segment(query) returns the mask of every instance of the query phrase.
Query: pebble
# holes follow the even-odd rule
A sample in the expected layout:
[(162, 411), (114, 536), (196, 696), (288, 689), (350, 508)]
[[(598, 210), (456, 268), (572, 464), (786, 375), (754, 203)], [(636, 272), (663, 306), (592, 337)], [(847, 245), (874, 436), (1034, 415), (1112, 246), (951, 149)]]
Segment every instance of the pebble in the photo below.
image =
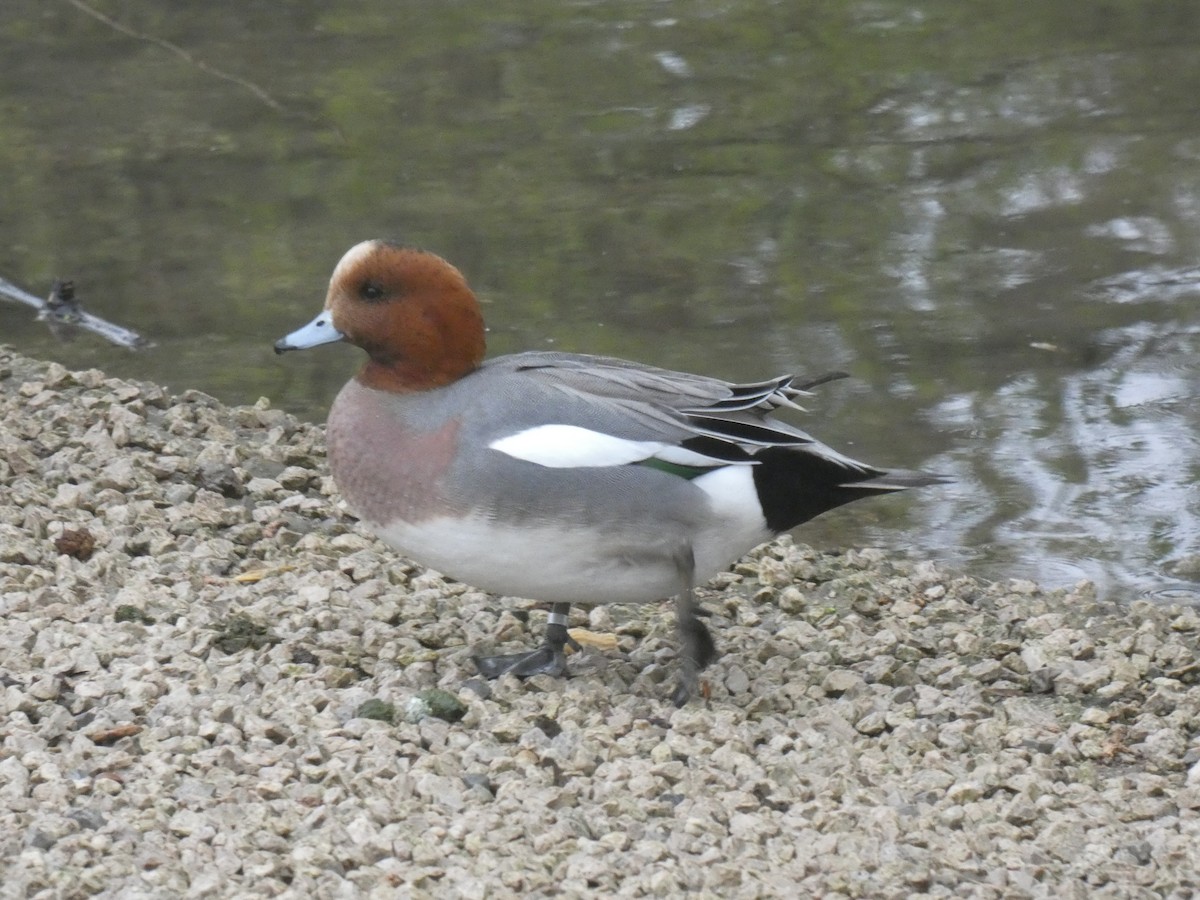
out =
[[(617, 636), (619, 649), (572, 655), (571, 678), (481, 681), (469, 659), (475, 648), (514, 649), (538, 640), (545, 615), (534, 603), (490, 597), (398, 559), (344, 516), (325, 467), (323, 432), (261, 402), (246, 408), (32, 360), (0, 347), (0, 836), (0, 881), (11, 896), (659, 896), (1191, 896), (1200, 891), (1200, 617), (1194, 609), (1132, 600), (1121, 608), (1098, 604), (1090, 583), (1051, 592), (1023, 579), (991, 584), (870, 549), (831, 554), (783, 538), (753, 553), (704, 591), (722, 657), (705, 675), (707, 697), (677, 711), (668, 701), (674, 652), (669, 606), (600, 607), (576, 622)], [(1194, 556), (1181, 558), (1177, 576), (1195, 572)]]

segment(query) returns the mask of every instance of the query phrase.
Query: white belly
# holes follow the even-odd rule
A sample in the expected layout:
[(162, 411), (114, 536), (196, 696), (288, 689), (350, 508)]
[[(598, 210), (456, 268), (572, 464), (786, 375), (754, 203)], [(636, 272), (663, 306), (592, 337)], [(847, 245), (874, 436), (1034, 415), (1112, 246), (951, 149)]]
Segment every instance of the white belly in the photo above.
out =
[[(763, 540), (763, 535), (740, 539), (736, 548), (727, 544), (732, 535), (704, 534), (695, 546), (677, 539), (632, 541), (616, 536), (548, 527), (498, 527), (492, 522), (479, 519), (435, 518), (414, 524), (396, 521), (385, 526), (369, 526), (385, 542), (418, 563), (490, 593), (543, 601), (588, 604), (652, 602), (674, 596), (690, 587), (689, 579), (700, 585)], [(688, 571), (689, 550), (696, 555), (694, 572)]]
[(609, 516), (595, 515), (589, 527), (552, 523), (499, 524), (493, 517), (479, 512), (465, 517), (434, 516), (413, 523), (397, 519), (384, 524), (363, 520), (386, 543), (418, 563), (491, 593), (544, 601), (586, 604), (654, 602), (704, 583), (771, 536), (755, 496), (750, 467), (728, 467), (702, 476), (691, 483), (705, 492), (709, 515), (686, 518), (662, 508), (646, 508), (643, 520), (621, 521), (626, 511), (615, 505)]
[(548, 527), (499, 528), (493, 523), (476, 519), (435, 518), (416, 524), (397, 522), (373, 529), (382, 540), (418, 563), (491, 593), (544, 601), (594, 604), (657, 601), (684, 590), (680, 572), (665, 547), (619, 545), (603, 536)]

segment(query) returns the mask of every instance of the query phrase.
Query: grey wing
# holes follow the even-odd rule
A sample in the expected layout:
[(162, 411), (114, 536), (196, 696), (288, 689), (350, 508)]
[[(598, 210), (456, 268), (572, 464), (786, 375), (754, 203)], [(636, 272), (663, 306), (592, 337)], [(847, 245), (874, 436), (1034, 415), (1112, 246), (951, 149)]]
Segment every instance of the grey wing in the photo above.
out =
[(837, 372), (797, 386), (795, 376), (787, 375), (752, 383), (738, 384), (707, 377), (663, 369), (612, 358), (549, 352), (533, 352), (499, 359), (518, 372), (593, 409), (598, 419), (610, 421), (614, 413), (630, 428), (622, 436), (646, 440), (672, 440), (716, 463), (753, 462), (753, 454), (762, 448), (807, 446), (823, 455), (827, 448), (802, 430), (769, 415), (780, 407), (802, 409), (793, 398), (809, 396), (808, 388), (846, 376)]

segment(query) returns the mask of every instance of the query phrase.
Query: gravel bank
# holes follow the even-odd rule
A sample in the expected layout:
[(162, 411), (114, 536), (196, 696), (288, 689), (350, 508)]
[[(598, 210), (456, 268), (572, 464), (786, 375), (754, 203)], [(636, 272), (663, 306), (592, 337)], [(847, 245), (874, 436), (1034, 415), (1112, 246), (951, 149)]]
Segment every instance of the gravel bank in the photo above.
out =
[[(576, 611), (576, 624), (616, 638), (616, 650), (588, 649), (573, 659), (573, 678), (480, 683), (469, 660), (472, 650), (537, 641), (545, 617), (526, 601), (502, 601), (397, 560), (340, 513), (324, 463), (321, 430), (262, 404), (228, 409), (211, 398), (35, 362), (0, 347), (0, 895), (15, 897), (261, 897), (643, 895), (757, 896), (1192, 897), (1200, 888), (1200, 615), (1192, 608), (1099, 605), (1089, 584), (1050, 593), (1029, 582), (987, 583), (865, 550), (830, 556), (784, 539), (761, 550), (704, 593), (724, 658), (710, 671), (711, 699), (677, 711), (665, 701), (674, 675), (669, 605)], [(418, 696), (450, 706), (423, 718)]]

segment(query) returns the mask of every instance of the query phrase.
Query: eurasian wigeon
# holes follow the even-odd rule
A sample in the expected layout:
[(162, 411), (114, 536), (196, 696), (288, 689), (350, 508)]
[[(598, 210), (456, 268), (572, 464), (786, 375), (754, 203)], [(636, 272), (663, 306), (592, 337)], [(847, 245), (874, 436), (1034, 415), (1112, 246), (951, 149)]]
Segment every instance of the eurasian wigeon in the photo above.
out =
[(355, 516), (388, 544), (415, 561), (492, 593), (552, 602), (544, 644), (533, 652), (475, 659), (483, 675), (564, 673), (569, 605), (657, 601), (674, 596), (682, 662), (674, 702), (683, 704), (696, 690), (698, 672), (718, 656), (712, 638), (698, 617), (692, 591), (756, 546), (822, 513), (856, 499), (941, 482), (941, 477), (924, 472), (881, 469), (850, 459), (770, 414), (823, 380), (796, 385), (793, 375), (742, 385), (613, 358), (555, 352), (527, 352), (485, 360), (484, 324), (476, 298), (460, 271), (433, 253), (374, 239), (351, 247), (333, 270), (324, 309), (314, 320), (275, 343), (276, 353), (344, 340), (363, 348), (370, 358), (337, 395), (327, 419), (328, 457), (335, 482)]

